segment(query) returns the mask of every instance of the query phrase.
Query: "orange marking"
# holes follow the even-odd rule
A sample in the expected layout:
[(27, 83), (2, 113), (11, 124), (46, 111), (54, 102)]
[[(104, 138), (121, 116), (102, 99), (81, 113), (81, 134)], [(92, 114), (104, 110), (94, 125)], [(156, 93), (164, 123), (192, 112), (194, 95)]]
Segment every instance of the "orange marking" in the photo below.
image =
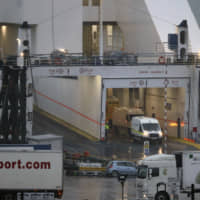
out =
[(184, 140), (190, 142), (194, 143), (196, 142), (192, 139), (186, 138), (184, 138)]

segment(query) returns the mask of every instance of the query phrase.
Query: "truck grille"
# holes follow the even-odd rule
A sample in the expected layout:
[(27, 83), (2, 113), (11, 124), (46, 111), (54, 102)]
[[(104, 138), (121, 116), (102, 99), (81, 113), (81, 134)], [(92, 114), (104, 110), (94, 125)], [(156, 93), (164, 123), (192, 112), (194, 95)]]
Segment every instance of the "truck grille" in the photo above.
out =
[(151, 132), (150, 137), (154, 138), (158, 138), (158, 134), (156, 133), (152, 133)]

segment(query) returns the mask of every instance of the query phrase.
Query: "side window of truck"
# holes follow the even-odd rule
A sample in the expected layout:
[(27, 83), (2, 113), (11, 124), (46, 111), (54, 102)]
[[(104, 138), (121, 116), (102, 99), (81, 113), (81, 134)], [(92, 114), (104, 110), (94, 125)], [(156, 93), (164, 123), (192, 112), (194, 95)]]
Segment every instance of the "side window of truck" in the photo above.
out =
[(159, 176), (159, 168), (152, 168), (152, 177), (156, 177)]
[(141, 132), (142, 132), (142, 128), (140, 123), (139, 130)]

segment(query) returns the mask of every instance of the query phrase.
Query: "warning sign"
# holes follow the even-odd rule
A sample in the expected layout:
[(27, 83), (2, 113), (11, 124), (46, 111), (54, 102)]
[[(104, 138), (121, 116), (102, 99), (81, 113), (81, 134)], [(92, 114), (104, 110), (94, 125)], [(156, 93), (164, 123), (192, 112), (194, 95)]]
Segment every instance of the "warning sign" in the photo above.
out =
[(166, 78), (163, 82), (165, 86), (168, 86), (169, 84), (169, 80), (167, 79)]
[(147, 155), (149, 154), (149, 141), (144, 141), (144, 154)]

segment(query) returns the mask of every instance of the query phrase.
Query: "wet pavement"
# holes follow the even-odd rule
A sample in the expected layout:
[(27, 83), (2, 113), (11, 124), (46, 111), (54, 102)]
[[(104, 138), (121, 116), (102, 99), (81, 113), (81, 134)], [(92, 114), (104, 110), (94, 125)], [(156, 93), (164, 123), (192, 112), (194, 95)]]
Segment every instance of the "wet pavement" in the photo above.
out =
[[(131, 138), (123, 136), (114, 137), (110, 135), (107, 142), (94, 142), (87, 139), (82, 136), (77, 134), (69, 129), (45, 117), (37, 112), (34, 112), (33, 130), (33, 134), (46, 134), (51, 133), (63, 136), (64, 140), (64, 148), (66, 152), (73, 153), (83, 153), (87, 151), (93, 156), (110, 159), (114, 158), (119, 159), (133, 160), (135, 161), (140, 159), (144, 157), (144, 142), (135, 141)], [(117, 178), (99, 177), (70, 176), (64, 176), (64, 191), (63, 200), (122, 200), (121, 196), (122, 194), (122, 187)], [(124, 200), (134, 200), (136, 195), (135, 186), (135, 178), (128, 178), (125, 183), (124, 190)], [(191, 150), (195, 150), (195, 148), (186, 144), (178, 143), (174, 141), (169, 139), (168, 144), (167, 152), (170, 153), (174, 151)], [(163, 151), (163, 145), (156, 143), (150, 143), (149, 148), (150, 154), (155, 154)]]
[[(64, 189), (63, 200), (121, 200), (122, 198), (122, 187), (117, 178), (89, 177), (75, 177), (71, 176), (73, 177), (65, 177), (64, 180)], [(134, 200), (135, 198), (136, 193), (135, 188), (135, 178), (129, 178), (125, 181), (124, 190), (124, 200)]]
[[(46, 134), (51, 133), (63, 136), (64, 140), (64, 150), (69, 153), (78, 153), (82, 154), (87, 151), (92, 156), (100, 158), (112, 159), (113, 158), (117, 159), (136, 160), (140, 159), (144, 157), (144, 143), (140, 141), (135, 141), (127, 136), (122, 135), (114, 136), (111, 133), (107, 142), (96, 141), (98, 142), (91, 141), (84, 137), (59, 124), (52, 120), (42, 115), (37, 112), (34, 112), (33, 129), (33, 134)], [(167, 149), (167, 153), (170, 153), (174, 151), (191, 150), (195, 150), (195, 148), (191, 146), (185, 144), (174, 142), (173, 140), (169, 139), (167, 144), (168, 148)], [(159, 153), (164, 152), (163, 145), (155, 142), (151, 142), (149, 146), (149, 154), (155, 154)]]
[[(122, 187), (117, 178), (95, 177), (71, 177), (67, 176), (65, 177), (64, 178), (64, 191), (62, 200), (122, 200)], [(123, 200), (135, 200), (136, 198), (136, 179), (134, 178), (127, 178), (124, 185), (124, 193)], [(178, 198), (182, 200), (187, 200), (189, 199), (186, 194), (183, 194)], [(195, 194), (195, 199), (200, 199), (200, 198), (199, 194)]]

